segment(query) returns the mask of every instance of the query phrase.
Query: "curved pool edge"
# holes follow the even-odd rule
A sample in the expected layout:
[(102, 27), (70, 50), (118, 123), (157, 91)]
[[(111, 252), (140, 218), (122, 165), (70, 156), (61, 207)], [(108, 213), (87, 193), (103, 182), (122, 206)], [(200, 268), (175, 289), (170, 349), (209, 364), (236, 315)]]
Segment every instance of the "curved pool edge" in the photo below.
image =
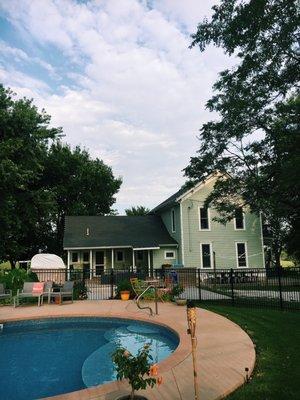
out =
[[(50, 318), (86, 317), (117, 318), (147, 322), (162, 326), (170, 330), (179, 337), (179, 345), (171, 355), (159, 363), (159, 372), (164, 378), (164, 384), (153, 389), (149, 389), (143, 392), (150, 399), (156, 399), (160, 398), (176, 400), (182, 398), (187, 400), (193, 398), (193, 378), (191, 370), (191, 360), (190, 339), (186, 331), (186, 308), (164, 303), (159, 305), (160, 315), (151, 317), (134, 308), (130, 311), (128, 310), (130, 303), (118, 301), (103, 301), (79, 301), (72, 304), (66, 304), (62, 306), (52, 305), (40, 307), (27, 307), (15, 309), (8, 307), (13, 311), (3, 317), (0, 308), (0, 320), (4, 322)], [(250, 337), (240, 327), (224, 317), (206, 310), (197, 309), (198, 328), (197, 337), (202, 346), (198, 346), (198, 358), (202, 360), (202, 367), (199, 371), (200, 391), (205, 398), (215, 400), (220, 399), (235, 390), (244, 383), (243, 371), (246, 365), (249, 369), (249, 374), (253, 371), (255, 363), (255, 349)], [(114, 381), (102, 385), (51, 397), (44, 398), (44, 400), (70, 400), (105, 399), (108, 393), (128, 389), (127, 383)]]

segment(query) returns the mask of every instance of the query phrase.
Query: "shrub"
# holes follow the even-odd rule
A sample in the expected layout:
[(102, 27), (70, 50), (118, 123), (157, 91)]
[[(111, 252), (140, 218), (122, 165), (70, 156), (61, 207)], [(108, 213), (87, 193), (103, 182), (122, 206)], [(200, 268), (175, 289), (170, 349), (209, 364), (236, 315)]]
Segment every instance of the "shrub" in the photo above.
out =
[(11, 289), (13, 291), (13, 295), (15, 295), (17, 291), (17, 289), (22, 289), (23, 287), (24, 282), (39, 282), (37, 274), (29, 270), (27, 271), (23, 269), (13, 269), (8, 272), (4, 271), (0, 271), (0, 281), (1, 283), (5, 283), (5, 285), (7, 289)]
[(172, 288), (171, 292), (171, 296), (174, 298), (179, 297), (184, 291), (183, 287), (180, 285), (176, 285)]
[(160, 383), (161, 378), (151, 377), (157, 375), (157, 367), (151, 365), (152, 357), (149, 353), (150, 351), (150, 346), (146, 343), (138, 352), (137, 356), (133, 356), (129, 351), (122, 347), (116, 349), (112, 356), (112, 360), (116, 366), (117, 376), (117, 380), (127, 379), (131, 387), (130, 399), (133, 400), (135, 390), (144, 389), (148, 386), (153, 387), (156, 383)]
[(88, 296), (87, 297), (87, 292), (88, 290), (84, 282), (80, 280), (81, 281), (75, 281), (74, 284), (73, 296), (74, 300), (86, 300)]

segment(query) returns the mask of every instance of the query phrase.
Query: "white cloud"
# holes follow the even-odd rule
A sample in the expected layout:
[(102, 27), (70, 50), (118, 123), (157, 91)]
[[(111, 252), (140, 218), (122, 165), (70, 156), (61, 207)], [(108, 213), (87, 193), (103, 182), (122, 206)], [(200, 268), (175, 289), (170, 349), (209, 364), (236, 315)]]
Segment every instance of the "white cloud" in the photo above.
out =
[[(75, 83), (66, 87), (62, 86), (54, 95), (44, 82), (14, 70), (0, 70), (5, 82), (22, 94), (27, 91), (34, 93), (37, 104), (44, 107), (53, 117), (53, 124), (63, 126), (67, 141), (74, 145), (79, 143), (88, 148), (93, 156), (101, 158), (113, 167), (116, 175), (122, 175), (124, 180), (121, 190), (117, 197), (117, 205), (120, 211), (133, 204), (142, 204), (151, 207), (176, 190), (184, 181), (181, 171), (198, 148), (196, 136), (200, 125), (210, 117), (203, 107), (211, 94), (211, 85), (215, 81), (217, 72), (226, 67), (229, 63), (219, 50), (210, 47), (207, 53), (201, 54), (196, 48), (189, 50), (190, 35), (204, 16), (209, 14), (213, 1), (201, 2), (194, 0), (166, 0), (154, 1), (150, 10), (145, 3), (135, 0), (96, 0), (78, 4), (73, 0), (12, 0), (1, 4), (4, 14), (19, 31), (25, 32), (32, 41), (47, 49), (48, 44), (63, 51), (64, 57), (76, 70), (59, 71), (63, 83), (65, 75)], [(51, 65), (37, 57), (42, 66), (50, 73), (58, 74), (57, 70), (51, 71)], [(26, 52), (11, 50), (11, 57), (26, 58)]]

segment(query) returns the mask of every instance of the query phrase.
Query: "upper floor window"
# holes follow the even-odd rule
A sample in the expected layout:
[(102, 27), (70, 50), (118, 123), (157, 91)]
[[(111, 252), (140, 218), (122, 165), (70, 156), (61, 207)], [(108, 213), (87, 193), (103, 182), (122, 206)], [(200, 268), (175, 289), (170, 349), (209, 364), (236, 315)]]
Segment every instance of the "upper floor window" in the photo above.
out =
[(247, 252), (246, 243), (242, 242), (238, 243), (236, 243), (237, 264), (237, 267), (240, 268), (247, 267)]
[(175, 231), (176, 233), (176, 222), (175, 215), (175, 211), (173, 208), (171, 211), (171, 225), (173, 234)]
[(242, 208), (237, 208), (235, 211), (235, 229), (238, 230), (244, 230), (245, 228), (245, 218), (244, 213)]
[(200, 207), (199, 210), (199, 226), (200, 230), (210, 230), (210, 222), (209, 209), (205, 207)]

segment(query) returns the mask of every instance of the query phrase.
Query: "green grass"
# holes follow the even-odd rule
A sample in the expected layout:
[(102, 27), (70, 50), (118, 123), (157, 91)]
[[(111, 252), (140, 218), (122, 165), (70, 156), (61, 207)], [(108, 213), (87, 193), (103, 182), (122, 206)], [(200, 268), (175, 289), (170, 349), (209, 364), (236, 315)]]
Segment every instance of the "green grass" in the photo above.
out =
[(217, 306), (200, 306), (226, 316), (239, 325), (247, 332), (256, 345), (257, 357), (255, 370), (250, 382), (231, 394), (227, 399), (234, 400), (296, 400), (300, 399), (300, 386), (299, 382), (300, 372), (300, 312), (287, 312), (274, 310), (252, 309), (243, 307)]

